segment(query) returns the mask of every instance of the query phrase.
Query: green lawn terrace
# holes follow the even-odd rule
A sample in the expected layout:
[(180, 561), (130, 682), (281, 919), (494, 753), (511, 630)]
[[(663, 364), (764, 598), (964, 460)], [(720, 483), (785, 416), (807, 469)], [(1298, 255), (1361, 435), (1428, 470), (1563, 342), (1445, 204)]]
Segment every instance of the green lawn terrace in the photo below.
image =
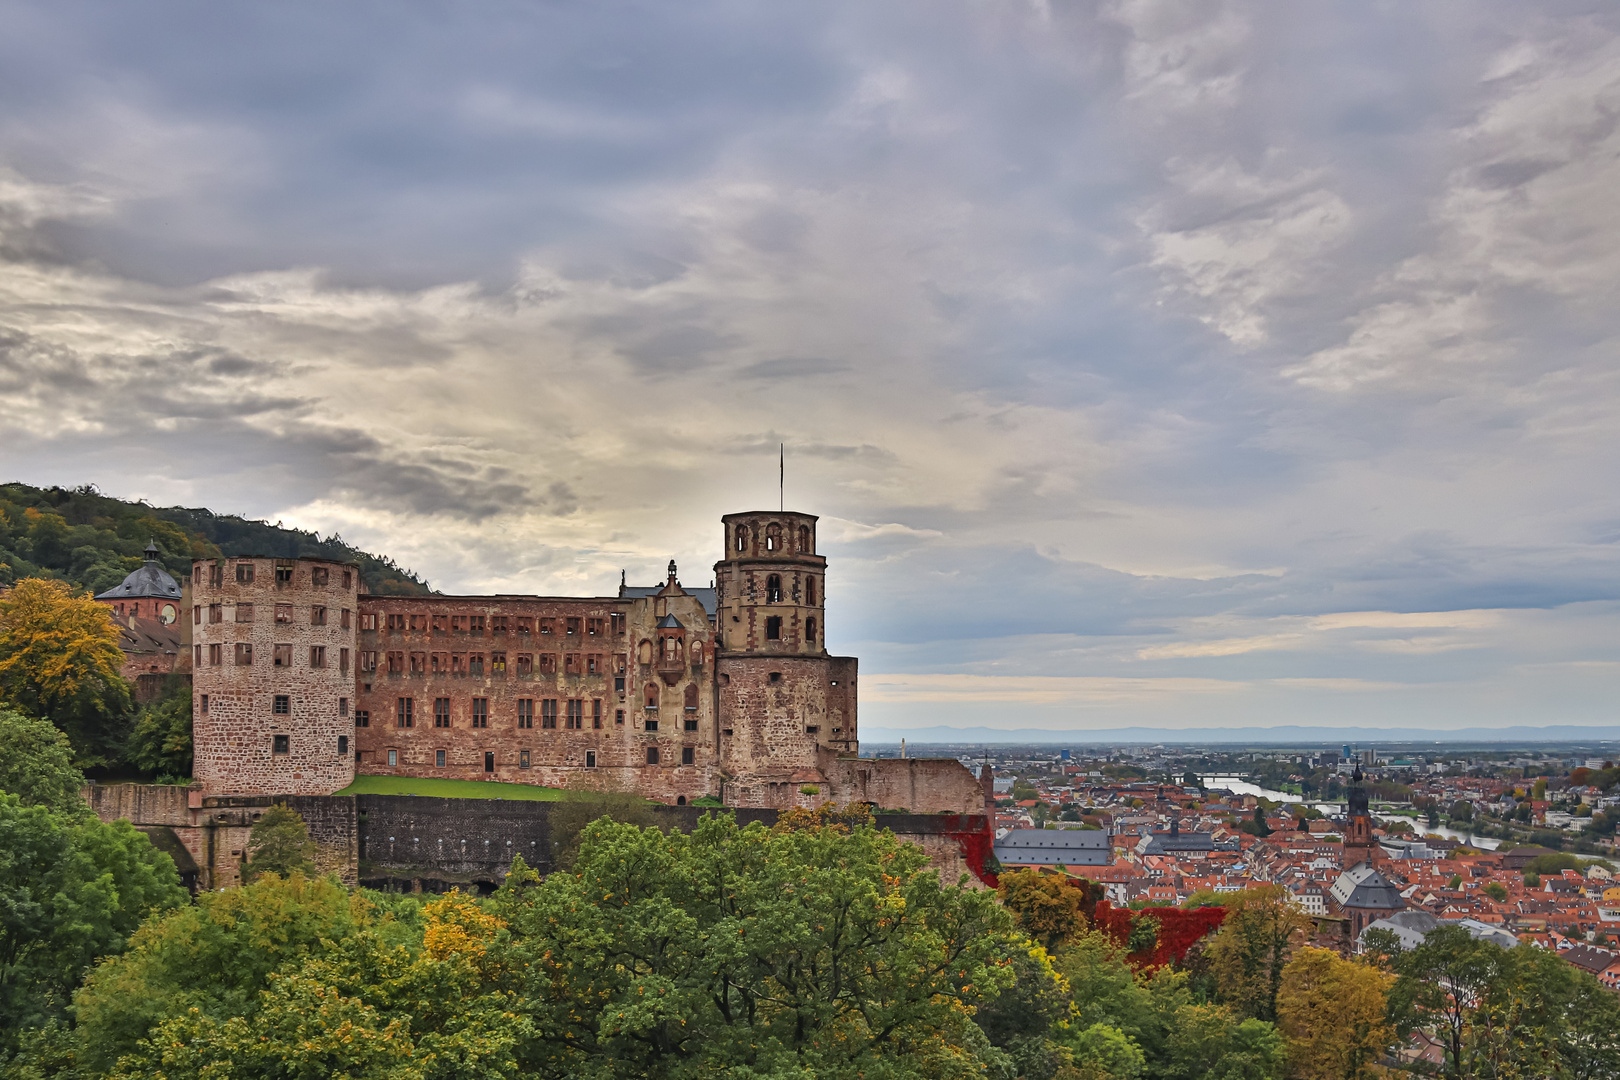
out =
[(340, 796), (369, 794), (378, 795), (409, 795), (446, 798), (497, 799), (528, 801), (559, 801), (568, 795), (563, 789), (494, 781), (474, 781), (444, 778), (417, 778), (398, 776), (366, 775), (356, 777), (350, 785), (335, 793)]

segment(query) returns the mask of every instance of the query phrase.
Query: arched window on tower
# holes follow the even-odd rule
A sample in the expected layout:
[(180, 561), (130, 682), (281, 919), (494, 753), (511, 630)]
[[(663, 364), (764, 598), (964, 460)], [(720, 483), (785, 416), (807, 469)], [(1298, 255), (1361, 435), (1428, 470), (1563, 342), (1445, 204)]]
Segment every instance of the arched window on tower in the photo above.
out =
[(817, 604), (816, 579), (812, 576), (807, 576), (805, 582), (806, 602), (809, 606)]
[(746, 526), (742, 525), (737, 525), (735, 533), (735, 539), (736, 551), (743, 552), (747, 551), (748, 539), (748, 530)]
[(688, 711), (696, 711), (698, 707), (698, 687), (694, 684), (688, 684), (684, 692), (684, 709)]
[(679, 663), (682, 659), (682, 643), (679, 637), (671, 635), (663, 638), (663, 659), (667, 662)]
[(812, 644), (816, 641), (817, 627), (817, 621), (814, 617), (806, 618), (805, 625), (805, 639), (807, 644)]
[(801, 525), (798, 528), (798, 552), (801, 554), (813, 554), (809, 526)]
[(782, 547), (780, 525), (772, 524), (767, 527), (765, 547), (766, 551), (773, 552), (780, 551)]
[(766, 603), (782, 603), (782, 587), (780, 575), (772, 574), (767, 577), (766, 584)]

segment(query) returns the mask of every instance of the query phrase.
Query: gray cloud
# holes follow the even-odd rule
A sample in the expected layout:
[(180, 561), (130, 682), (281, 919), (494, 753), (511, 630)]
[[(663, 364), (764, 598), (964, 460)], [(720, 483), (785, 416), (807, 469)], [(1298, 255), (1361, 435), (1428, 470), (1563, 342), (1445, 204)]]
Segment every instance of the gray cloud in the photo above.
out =
[[(789, 444), (788, 499), (821, 515), (833, 573), (832, 641), (860, 642), (868, 672), (1241, 682), (1225, 702), (1246, 721), (1454, 716), (1488, 696), (1502, 721), (1586, 716), (1614, 690), (1620, 515), (1616, 185), (1620, 180), (1620, 20), (1609, 5), (1331, 5), (1306, 12), (1253, 3), (716, 5), (379, 10), (308, 4), (214, 12), (69, 0), (5, 5), (0, 67), (0, 428), (10, 475), (282, 518), (384, 550), (450, 588), (597, 592), (618, 578), (713, 562), (720, 513), (776, 502), (775, 448)], [(1337, 612), (1511, 611), (1451, 627), (1328, 627), (1310, 622)], [(1190, 682), (1152, 707), (1189, 714), (1212, 706)], [(1094, 704), (1047, 722), (1141, 719)], [(926, 722), (899, 690), (875, 715)], [(1412, 686), (1370, 705), (1349, 686)], [(1546, 674), (1578, 658), (1581, 677)]]

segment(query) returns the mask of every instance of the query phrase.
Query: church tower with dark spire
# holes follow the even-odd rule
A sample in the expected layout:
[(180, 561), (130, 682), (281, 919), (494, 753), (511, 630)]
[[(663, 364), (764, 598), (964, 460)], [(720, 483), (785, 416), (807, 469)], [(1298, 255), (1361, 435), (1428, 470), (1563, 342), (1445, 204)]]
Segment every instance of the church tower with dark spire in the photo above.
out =
[(1364, 784), (1364, 777), (1358, 765), (1353, 772), (1347, 798), (1347, 823), (1344, 836), (1343, 868), (1347, 870), (1363, 863), (1371, 866), (1381, 852), (1373, 837), (1373, 820), (1369, 810), (1368, 796)]

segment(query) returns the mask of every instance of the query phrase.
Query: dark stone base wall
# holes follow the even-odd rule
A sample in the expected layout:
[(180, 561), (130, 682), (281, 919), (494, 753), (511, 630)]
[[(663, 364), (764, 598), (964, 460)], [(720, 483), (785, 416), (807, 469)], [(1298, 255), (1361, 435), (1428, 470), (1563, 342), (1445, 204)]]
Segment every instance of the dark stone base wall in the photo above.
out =
[[(326, 796), (204, 796), (197, 790), (139, 785), (89, 785), (85, 798), (103, 820), (126, 818), (145, 831), (172, 831), (195, 862), (187, 870), (200, 890), (238, 885), (248, 833), (254, 820), (269, 806), (282, 801), (302, 816), (319, 848), (318, 865), (322, 872), (335, 871), (347, 883), (398, 891), (442, 891), (456, 885), (491, 890), (501, 883), (517, 855), (543, 874), (550, 872), (550, 816), (556, 802), (456, 799), (392, 795)], [(881, 814), (877, 823), (905, 840), (921, 844), (948, 883), (965, 871), (984, 881), (982, 846), (972, 841), (981, 834), (988, 835), (989, 819), (983, 814)], [(765, 808), (715, 808), (654, 806), (655, 823), (690, 832), (704, 815), (733, 813), (740, 824), (775, 824), (779, 811)]]

